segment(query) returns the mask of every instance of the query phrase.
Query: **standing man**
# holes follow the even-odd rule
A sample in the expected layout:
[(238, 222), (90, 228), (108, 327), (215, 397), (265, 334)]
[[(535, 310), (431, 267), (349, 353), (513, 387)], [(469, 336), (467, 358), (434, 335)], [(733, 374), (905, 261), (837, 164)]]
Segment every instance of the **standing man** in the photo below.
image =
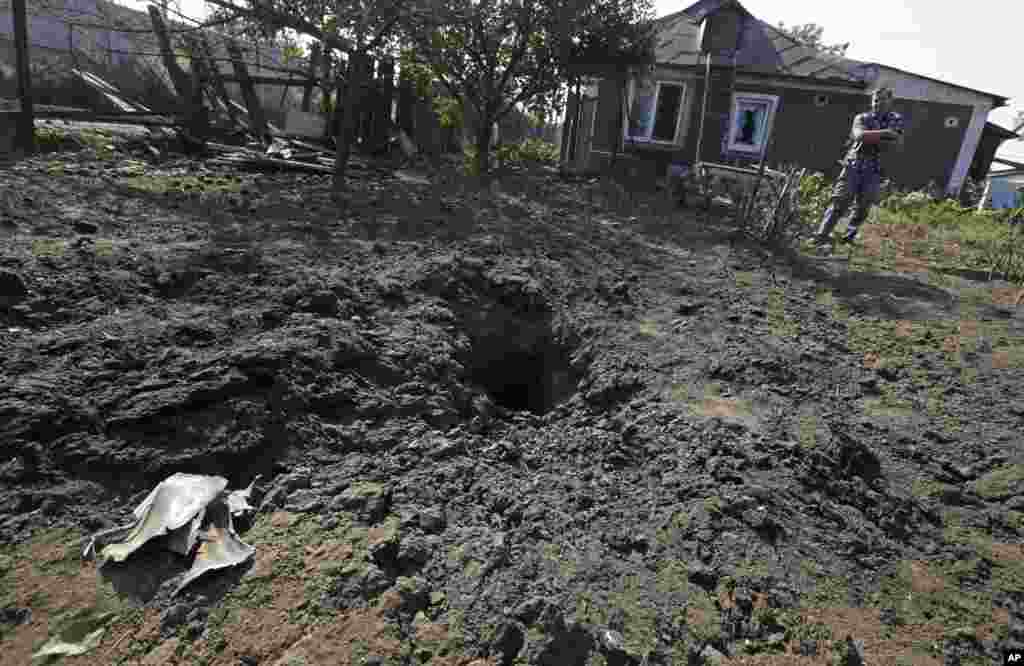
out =
[(882, 87), (874, 91), (871, 98), (871, 111), (856, 115), (853, 121), (848, 150), (843, 161), (843, 167), (832, 192), (831, 203), (812, 242), (819, 246), (830, 243), (831, 232), (838, 221), (848, 209), (851, 201), (856, 200), (855, 211), (840, 242), (851, 243), (856, 237), (859, 227), (867, 217), (871, 207), (878, 199), (882, 173), (880, 162), (882, 152), (890, 146), (901, 146), (903, 142), (903, 120), (900, 115), (891, 111), (893, 94), (891, 89)]

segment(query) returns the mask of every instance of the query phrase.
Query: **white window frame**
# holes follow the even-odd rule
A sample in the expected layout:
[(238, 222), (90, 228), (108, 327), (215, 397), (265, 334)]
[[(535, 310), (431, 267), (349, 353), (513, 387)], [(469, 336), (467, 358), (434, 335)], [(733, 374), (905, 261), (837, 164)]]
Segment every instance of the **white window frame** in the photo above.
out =
[[(730, 106), (729, 138), (727, 144), (727, 152), (742, 153), (753, 156), (760, 156), (766, 148), (773, 131), (775, 117), (778, 107), (780, 96), (758, 93), (746, 93), (737, 91), (733, 94)], [(769, 107), (765, 133), (761, 144), (753, 147), (738, 143), (734, 140), (735, 132), (734, 123), (738, 109), (738, 102), (746, 100), (767, 103)]]
[[(654, 80), (655, 86), (655, 92), (652, 107), (655, 117), (652, 121), (647, 136), (634, 136), (629, 134), (630, 128), (630, 120), (629, 113), (635, 101), (637, 78), (631, 78), (629, 84), (629, 91), (626, 109), (624, 110), (623, 139), (626, 144), (649, 144), (669, 146), (678, 146), (683, 132), (682, 121), (689, 91), (689, 87), (686, 81), (666, 80), (660, 79)], [(671, 141), (651, 138), (655, 124), (659, 98), (662, 85), (669, 85), (681, 88), (679, 107), (677, 113), (674, 136)]]

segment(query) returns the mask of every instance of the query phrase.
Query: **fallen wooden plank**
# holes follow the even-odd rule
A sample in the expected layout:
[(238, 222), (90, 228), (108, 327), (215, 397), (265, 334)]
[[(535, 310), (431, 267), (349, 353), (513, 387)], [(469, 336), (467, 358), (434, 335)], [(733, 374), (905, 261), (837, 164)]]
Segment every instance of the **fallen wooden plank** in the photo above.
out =
[[(177, 127), (181, 123), (168, 119), (162, 120), (139, 117), (105, 116), (98, 114), (90, 117), (73, 119), (61, 117), (52, 117), (35, 114), (37, 119), (52, 122), (62, 120), (68, 123), (75, 122), (92, 122), (108, 124), (129, 125), (135, 125), (149, 127)], [(20, 112), (0, 112), (0, 124), (5, 124), (8, 118), (19, 116)]]
[[(91, 120), (99, 117), (108, 118), (121, 118), (126, 120), (135, 118), (144, 119), (148, 117), (168, 119), (183, 115), (182, 111), (174, 111), (170, 112), (164, 111), (159, 112), (149, 111), (110, 112), (83, 110), (67, 111), (61, 110), (44, 110), (35, 112), (36, 118), (66, 119), (71, 120)], [(21, 112), (15, 111), (0, 111), (0, 114), (16, 114)]]
[[(221, 75), (221, 80), (226, 83), (230, 83), (243, 84), (247, 83), (268, 85), (303, 86), (310, 82), (308, 79), (278, 77), (255, 75), (249, 75), (248, 79), (239, 76)], [(204, 82), (212, 82), (213, 76), (203, 78)]]
[(225, 157), (212, 158), (208, 161), (213, 163), (256, 168), (273, 168), (300, 171), (305, 171), (317, 173), (332, 174), (334, 170), (333, 167), (322, 166), (317, 164), (265, 157)]

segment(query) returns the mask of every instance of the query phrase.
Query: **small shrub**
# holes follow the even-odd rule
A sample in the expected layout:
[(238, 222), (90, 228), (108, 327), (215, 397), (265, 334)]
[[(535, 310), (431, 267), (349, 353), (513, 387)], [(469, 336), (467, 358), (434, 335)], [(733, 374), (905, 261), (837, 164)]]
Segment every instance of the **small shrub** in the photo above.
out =
[(800, 217), (806, 224), (816, 224), (823, 216), (825, 211), (829, 206), (833, 184), (822, 173), (814, 173), (803, 176), (799, 185), (799, 203)]

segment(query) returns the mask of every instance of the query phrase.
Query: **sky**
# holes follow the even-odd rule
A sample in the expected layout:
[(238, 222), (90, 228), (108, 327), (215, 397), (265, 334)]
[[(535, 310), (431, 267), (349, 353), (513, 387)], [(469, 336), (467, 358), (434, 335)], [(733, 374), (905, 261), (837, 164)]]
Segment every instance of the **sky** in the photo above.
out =
[[(1024, 23), (1024, 0), (975, 0), (967, 6), (955, 5), (945, 7), (934, 0), (858, 0), (854, 2), (831, 0), (741, 0), (744, 7), (758, 18), (774, 25), (781, 21), (788, 25), (813, 22), (824, 27), (823, 39), (828, 43), (851, 43), (846, 55), (854, 59), (879, 63), (929, 77), (1010, 98), (1008, 106), (991, 112), (988, 120), (1010, 129), (1016, 111), (1024, 109), (1024, 75), (1009, 54), (1020, 37), (1020, 28)], [(1024, 140), (1004, 142), (997, 156), (1024, 162)], [(685, 9), (694, 0), (655, 0), (656, 15), (661, 16)], [(178, 0), (181, 12), (199, 19), (207, 12), (204, 0)], [(116, 0), (121, 4), (143, 10), (149, 2), (145, 0)]]

